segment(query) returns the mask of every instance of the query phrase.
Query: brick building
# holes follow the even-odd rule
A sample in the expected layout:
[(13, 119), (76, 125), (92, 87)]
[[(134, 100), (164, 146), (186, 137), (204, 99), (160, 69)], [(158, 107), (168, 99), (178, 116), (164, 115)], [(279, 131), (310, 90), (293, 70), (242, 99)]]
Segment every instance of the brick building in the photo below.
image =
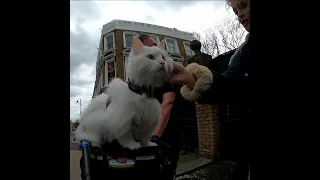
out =
[(148, 34), (152, 36), (158, 43), (166, 37), (166, 48), (169, 54), (173, 59), (173, 60), (178, 62), (183, 63), (186, 58), (194, 55), (194, 52), (190, 48), (190, 43), (194, 38), (191, 33), (178, 30), (174, 28), (169, 28), (160, 26), (137, 22), (131, 21), (117, 20), (113, 20), (103, 26), (102, 31), (99, 47), (97, 60), (96, 67), (96, 80), (94, 88), (94, 95), (101, 93), (106, 87), (109, 83), (112, 78), (117, 77), (122, 79), (126, 78), (124, 65), (129, 54), (131, 49), (132, 45), (133, 38), (138, 36), (141, 33)]

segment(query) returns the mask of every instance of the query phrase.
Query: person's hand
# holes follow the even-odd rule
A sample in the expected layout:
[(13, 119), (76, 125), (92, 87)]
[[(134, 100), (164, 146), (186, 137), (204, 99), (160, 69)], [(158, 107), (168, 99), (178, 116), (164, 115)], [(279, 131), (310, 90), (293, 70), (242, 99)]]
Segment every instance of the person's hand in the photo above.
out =
[(196, 80), (195, 76), (190, 72), (183, 66), (178, 63), (174, 62), (173, 63), (173, 71), (170, 79), (173, 84), (181, 84), (185, 85), (190, 88), (193, 88)]
[(156, 135), (153, 135), (150, 140), (151, 142), (158, 143), (160, 139), (160, 137)]

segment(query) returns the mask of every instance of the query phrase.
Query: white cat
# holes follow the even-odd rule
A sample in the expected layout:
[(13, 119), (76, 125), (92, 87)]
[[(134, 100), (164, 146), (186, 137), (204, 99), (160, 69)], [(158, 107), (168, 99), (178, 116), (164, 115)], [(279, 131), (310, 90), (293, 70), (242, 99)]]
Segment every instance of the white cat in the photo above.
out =
[(165, 45), (165, 40), (161, 41), (159, 46), (149, 47), (143, 45), (139, 38), (133, 40), (133, 47), (128, 59), (126, 66), (126, 74), (128, 78), (128, 83), (116, 78), (110, 83), (106, 93), (103, 93), (92, 99), (91, 102), (82, 114), (80, 118), (80, 124), (76, 131), (76, 138), (79, 140), (86, 140), (91, 142), (93, 146), (99, 146), (104, 143), (109, 143), (116, 139), (124, 147), (133, 150), (139, 149), (141, 147), (156, 145), (149, 140), (155, 127), (159, 123), (161, 107), (159, 102), (153, 96), (154, 89), (162, 86), (165, 82), (169, 80), (169, 76), (173, 68), (173, 64), (172, 60), (164, 49)]

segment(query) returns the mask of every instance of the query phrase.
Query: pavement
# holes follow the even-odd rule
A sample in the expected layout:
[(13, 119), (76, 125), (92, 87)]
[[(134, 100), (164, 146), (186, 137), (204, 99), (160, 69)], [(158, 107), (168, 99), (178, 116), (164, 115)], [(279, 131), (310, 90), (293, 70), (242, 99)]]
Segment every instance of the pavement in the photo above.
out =
[(77, 150), (70, 150), (70, 180), (81, 180), (80, 162), (81, 152), (82, 151)]

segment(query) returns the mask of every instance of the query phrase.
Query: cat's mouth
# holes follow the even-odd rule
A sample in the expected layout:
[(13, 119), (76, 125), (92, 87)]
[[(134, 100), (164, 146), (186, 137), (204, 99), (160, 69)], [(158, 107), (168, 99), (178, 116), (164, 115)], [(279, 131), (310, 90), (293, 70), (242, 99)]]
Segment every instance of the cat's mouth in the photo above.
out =
[(158, 70), (159, 71), (161, 72), (162, 70), (165, 74), (166, 75), (168, 76), (166, 77), (170, 77), (170, 72), (168, 68), (168, 66), (167, 68), (164, 64), (163, 66), (160, 66)]

